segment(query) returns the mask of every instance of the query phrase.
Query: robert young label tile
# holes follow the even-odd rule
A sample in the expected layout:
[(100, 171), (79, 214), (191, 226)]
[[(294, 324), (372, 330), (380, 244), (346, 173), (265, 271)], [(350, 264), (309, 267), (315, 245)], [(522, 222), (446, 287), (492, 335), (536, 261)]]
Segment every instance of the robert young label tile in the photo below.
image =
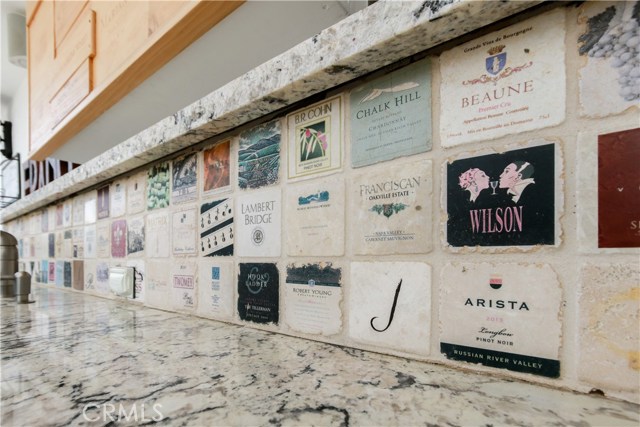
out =
[(153, 307), (169, 309), (174, 309), (172, 302), (172, 279), (171, 275), (170, 264), (165, 261), (160, 261), (152, 260), (146, 262), (147, 272), (145, 279), (146, 288), (145, 291), (145, 304)]
[(146, 194), (147, 172), (142, 172), (130, 177), (127, 182), (127, 214), (133, 214), (143, 212), (146, 208)]
[(640, 353), (640, 331), (638, 327), (640, 316), (640, 268), (636, 260), (630, 264), (584, 265), (581, 272), (579, 302), (579, 378), (587, 383), (599, 388), (621, 390), (631, 394), (634, 401), (640, 404)]
[(155, 213), (149, 214), (146, 217), (146, 243), (145, 245), (147, 258), (165, 258), (169, 257), (170, 251), (170, 239), (171, 237), (169, 221), (169, 214), (165, 212), (159, 212)]
[(169, 207), (170, 202), (169, 198), (170, 192), (170, 162), (163, 162), (153, 166), (148, 170), (147, 191), (147, 209), (150, 210)]
[(287, 246), (287, 253), (292, 256), (340, 256), (344, 254), (345, 222), (345, 187), (343, 178), (333, 179), (315, 180), (313, 182), (289, 186), (286, 191), (287, 196), (285, 205), (287, 222), (286, 232)]
[(448, 147), (470, 142), (490, 140), (502, 136), (557, 125), (565, 120), (565, 12), (562, 8), (547, 13), (495, 32), (444, 52), (441, 56), (441, 107), (440, 130), (442, 145)]
[(350, 94), (351, 160), (353, 166), (358, 167), (430, 150), (432, 145), (431, 110), (431, 76), (429, 58), (415, 63), (378, 78), (354, 89)]
[(227, 140), (216, 144), (203, 150), (202, 155), (203, 172), (202, 189), (202, 194), (211, 194), (230, 190), (231, 164), (230, 157), (231, 141)]
[(119, 180), (112, 184), (110, 190), (110, 216), (115, 218), (122, 216), (126, 214), (127, 205), (126, 188), (127, 188), (125, 180)]
[(193, 261), (173, 261), (172, 268), (172, 276), (171, 278), (173, 309), (194, 311), (196, 307), (196, 291), (197, 269), (197, 264)]
[(638, 41), (639, 25), (637, 14), (638, 1), (620, 1), (618, 2), (586, 2), (581, 5), (578, 21), (579, 28), (581, 32), (577, 40), (576, 48), (581, 58), (582, 67), (579, 71), (580, 112), (583, 116), (594, 117), (604, 117), (622, 112), (631, 108), (637, 110), (640, 97), (640, 73), (638, 72), (640, 45)]
[[(102, 222), (97, 224), (96, 229), (96, 256), (99, 258), (109, 258), (111, 255), (111, 239), (110, 237), (111, 233), (110, 224)], [(65, 233), (65, 241), (66, 239), (66, 231)]]
[(352, 262), (351, 267), (350, 293), (348, 302), (349, 324), (349, 337), (358, 342), (393, 350), (423, 355), (429, 355), (431, 304), (431, 267), (425, 263), (415, 262)]
[(342, 314), (340, 306), (342, 298), (342, 268), (328, 263), (315, 263), (313, 264), (291, 264), (287, 266), (285, 293), (285, 317), (287, 325), (293, 330), (303, 333), (311, 334), (334, 335), (341, 331), (342, 323)]
[(224, 320), (231, 320), (233, 317), (235, 301), (234, 294), (234, 290), (236, 283), (235, 278), (234, 263), (231, 261), (222, 261), (211, 259), (201, 259), (199, 262), (199, 277), (197, 291), (198, 298), (197, 309), (197, 314), (207, 317)]
[(263, 324), (278, 324), (279, 318), (279, 272), (276, 264), (268, 263), (240, 263), (237, 285), (238, 294), (237, 305), (240, 320)]
[(127, 253), (127, 220), (116, 220), (111, 223), (111, 256), (115, 258), (124, 258)]
[(263, 124), (240, 134), (239, 139), (238, 166), (238, 184), (241, 189), (254, 188), (258, 188), (279, 183), (281, 135), (280, 119), (267, 123)]
[(104, 219), (110, 217), (110, 208), (111, 204), (110, 195), (110, 189), (109, 184), (97, 190), (97, 215), (98, 219)]
[(197, 225), (199, 232), (199, 240), (198, 244), (201, 255), (206, 256), (230, 256), (234, 254), (234, 244), (236, 237), (234, 218), (234, 206), (233, 199), (229, 198), (224, 198), (204, 203), (200, 206), (200, 212)]
[(281, 190), (277, 188), (244, 195), (237, 197), (238, 216), (237, 221), (237, 255), (248, 257), (279, 257), (281, 253)]
[(189, 254), (197, 254), (196, 239), (196, 208), (178, 211), (173, 213), (172, 222), (172, 227), (171, 231), (173, 235), (172, 244), (173, 249), (172, 253), (178, 255)]
[(558, 150), (555, 143), (547, 144), (508, 151), (498, 154), (490, 154), (456, 160), (446, 165), (446, 175), (447, 243), (453, 247), (472, 246), (510, 246), (555, 245), (557, 232), (556, 192), (561, 191), (560, 168), (559, 161), (556, 157)]
[(96, 242), (96, 225), (92, 226), (88, 226), (84, 228), (84, 258), (95, 258), (96, 256), (97, 243)]
[(561, 342), (562, 323), (560, 317), (560, 308), (562, 301), (562, 291), (556, 274), (549, 264), (528, 265), (522, 264), (447, 264), (443, 270), (440, 292), (440, 350), (450, 359), (482, 364), (487, 366), (555, 378), (560, 376), (559, 350)]
[(172, 199), (173, 203), (183, 203), (193, 201), (197, 198), (197, 172), (198, 168), (197, 153), (192, 153), (180, 157), (174, 160), (172, 164)]
[(145, 247), (145, 221), (143, 215), (138, 217), (130, 218), (127, 222), (127, 254), (130, 256), (138, 256), (142, 255)]
[(288, 140), (288, 178), (296, 178), (326, 172), (338, 169), (342, 166), (343, 134), (343, 99), (341, 95), (301, 109), (287, 116)]
[(353, 248), (356, 254), (389, 254), (426, 253), (432, 249), (432, 194), (432, 165), (430, 160), (422, 160), (409, 163), (400, 163), (376, 167), (352, 177), (351, 184), (351, 212)]

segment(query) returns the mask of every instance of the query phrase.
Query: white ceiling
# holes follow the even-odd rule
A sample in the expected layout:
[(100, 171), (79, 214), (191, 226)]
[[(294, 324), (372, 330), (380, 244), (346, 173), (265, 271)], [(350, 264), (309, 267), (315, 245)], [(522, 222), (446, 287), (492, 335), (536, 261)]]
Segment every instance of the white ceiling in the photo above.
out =
[[(3, 105), (10, 103), (18, 88), (27, 75), (26, 69), (17, 66), (9, 62), (8, 58), (7, 37), (7, 14), (14, 12), (25, 14), (25, 1), (10, 1), (0, 0), (0, 47), (1, 51), (0, 58), (0, 85), (2, 101)], [(2, 119), (9, 119), (4, 117)]]

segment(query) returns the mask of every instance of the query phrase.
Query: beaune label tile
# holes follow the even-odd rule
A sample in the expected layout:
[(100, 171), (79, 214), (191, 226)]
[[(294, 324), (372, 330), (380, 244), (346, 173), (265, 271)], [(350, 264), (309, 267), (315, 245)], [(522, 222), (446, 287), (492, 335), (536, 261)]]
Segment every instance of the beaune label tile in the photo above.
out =
[(127, 253), (127, 220), (116, 220), (111, 223), (111, 256), (115, 258), (124, 258)]
[(239, 139), (238, 166), (238, 184), (241, 189), (245, 189), (258, 188), (275, 184), (279, 182), (281, 136), (280, 121), (279, 119), (258, 126), (240, 134)]
[(598, 248), (640, 248), (640, 128), (627, 130), (598, 136)]
[(281, 197), (281, 190), (277, 188), (244, 195), (237, 197), (237, 216), (236, 227), (238, 232), (237, 239), (237, 255), (251, 257), (279, 257), (281, 253), (281, 218), (282, 214)]
[(484, 141), (511, 134), (557, 125), (565, 120), (565, 12), (562, 8), (497, 31), (444, 52), (441, 56), (441, 68), (442, 82), (440, 86), (441, 98), (440, 134), (443, 147), (449, 147), (475, 141)]
[(168, 207), (170, 204), (169, 196), (170, 196), (170, 162), (163, 162), (153, 166), (148, 170), (147, 189), (147, 210), (151, 210)]
[(340, 168), (342, 164), (343, 106), (343, 96), (337, 96), (301, 109), (287, 116), (288, 140), (288, 178), (294, 178), (332, 171)]
[(234, 253), (234, 244), (236, 237), (234, 218), (234, 208), (233, 199), (229, 198), (220, 198), (222, 199), (206, 202), (201, 205), (197, 225), (199, 236), (198, 247), (202, 256), (232, 256)]
[(167, 258), (170, 254), (170, 235), (169, 214), (165, 212), (157, 212), (159, 213), (148, 214), (146, 218), (146, 240), (145, 249), (147, 257), (152, 258)]
[(355, 341), (388, 349), (428, 356), (430, 343), (431, 295), (431, 268), (428, 264), (417, 262), (352, 262), (351, 267), (350, 293), (348, 301), (349, 323), (349, 337)]
[(414, 162), (389, 165), (382, 168), (377, 167), (354, 176), (351, 181), (351, 204), (353, 247), (356, 254), (389, 254), (426, 253), (432, 249), (432, 164), (430, 160), (420, 160)]
[(191, 153), (173, 160), (172, 169), (172, 199), (173, 203), (183, 203), (193, 201), (197, 198), (197, 172), (198, 168), (197, 153)]
[(449, 359), (469, 362), (497, 368), (555, 378), (560, 376), (559, 350), (561, 342), (562, 324), (560, 318), (560, 307), (562, 303), (562, 290), (557, 276), (549, 264), (480, 264), (447, 264), (443, 269), (440, 291), (440, 350)]
[(637, 73), (637, 44), (637, 30), (638, 26), (637, 13), (638, 3), (631, 1), (620, 1), (618, 2), (585, 2), (581, 4), (578, 21), (580, 33), (575, 48), (580, 56), (582, 67), (578, 70), (579, 82), (580, 112), (582, 116), (593, 117), (604, 117), (620, 113), (631, 108), (638, 110), (640, 77)]
[[(96, 227), (96, 254), (97, 258), (109, 258), (111, 255), (111, 242), (110, 238), (111, 234), (110, 225), (109, 223), (99, 223)], [(66, 230), (65, 233), (65, 243), (67, 239)]]
[(279, 318), (279, 272), (276, 264), (268, 263), (240, 263), (237, 285), (238, 294), (237, 305), (240, 320), (263, 324), (278, 324)]
[(230, 155), (231, 141), (228, 140), (217, 144), (203, 150), (202, 154), (203, 160), (203, 171), (202, 194), (213, 194), (217, 192), (222, 192), (230, 189), (231, 166)]
[(181, 261), (177, 262), (174, 260), (172, 264), (172, 294), (173, 308), (181, 310), (195, 310), (196, 306), (196, 297), (197, 263), (190, 261)]
[(287, 325), (293, 330), (303, 333), (312, 334), (333, 335), (340, 333), (342, 325), (342, 314), (340, 306), (342, 298), (342, 269), (334, 266), (330, 263), (316, 263), (312, 264), (291, 264), (287, 266), (285, 290), (285, 317)]
[(133, 214), (143, 212), (146, 208), (146, 194), (147, 172), (141, 172), (129, 178), (127, 182), (127, 214)]
[(340, 256), (344, 255), (345, 217), (345, 186), (343, 178), (330, 178), (332, 179), (315, 180), (309, 183), (295, 184), (289, 185), (286, 191), (287, 196), (285, 205), (287, 222), (286, 235), (287, 253), (291, 256)]
[(351, 159), (353, 168), (432, 150), (431, 107), (431, 77), (429, 59), (425, 59), (383, 76), (356, 88), (350, 93)]
[(109, 184), (97, 190), (97, 219), (104, 219), (110, 217), (110, 208), (111, 204), (110, 193), (110, 189)]
[(111, 186), (110, 193), (110, 216), (115, 218), (122, 216), (126, 214), (127, 205), (126, 194), (126, 181), (122, 180), (116, 182)]
[(234, 266), (233, 261), (220, 261), (212, 259), (200, 259), (199, 264), (198, 299), (197, 310), (197, 314), (207, 317), (224, 320), (230, 320), (233, 318), (235, 298), (234, 300), (235, 277)]
[(188, 209), (176, 212), (173, 213), (172, 222), (172, 232), (173, 238), (172, 240), (173, 254), (180, 255), (197, 253), (196, 240), (196, 219), (197, 215), (195, 207), (194, 209)]
[(554, 143), (514, 150), (498, 154), (490, 154), (456, 160), (446, 165), (447, 235), (448, 244), (455, 247), (472, 246), (509, 246), (554, 245), (556, 233), (555, 193), (557, 189), (557, 174), (555, 158), (556, 148)]
[(145, 303), (153, 307), (174, 309), (172, 302), (172, 286), (169, 281), (172, 280), (170, 268), (171, 264), (160, 260), (153, 260), (146, 263), (147, 273), (145, 280), (146, 287), (145, 292)]
[(138, 256), (142, 255), (145, 248), (145, 220), (143, 216), (130, 218), (127, 223), (127, 254), (131, 256)]
[(638, 400), (638, 384), (640, 384), (640, 330), (637, 325), (640, 314), (640, 268), (637, 261), (629, 264), (583, 265), (581, 272), (581, 286), (579, 304), (579, 347), (577, 351), (579, 355), (578, 375), (580, 379), (596, 387), (627, 391), (635, 394), (635, 399)]
[(87, 226), (84, 230), (84, 258), (95, 258), (96, 256), (97, 245), (96, 240), (96, 226)]

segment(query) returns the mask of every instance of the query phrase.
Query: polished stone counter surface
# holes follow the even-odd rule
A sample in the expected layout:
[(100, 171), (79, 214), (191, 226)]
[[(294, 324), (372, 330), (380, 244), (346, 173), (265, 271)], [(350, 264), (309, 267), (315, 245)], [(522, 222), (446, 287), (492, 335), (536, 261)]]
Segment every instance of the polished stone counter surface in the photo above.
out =
[(121, 418), (115, 425), (138, 425), (157, 422), (163, 425), (352, 425), (361, 426), (384, 425), (510, 425), (527, 426), (558, 425), (589, 426), (640, 425), (639, 405), (536, 386), (516, 381), (469, 373), (429, 364), (265, 332), (60, 290), (40, 288), (34, 292), (35, 304), (16, 305), (10, 299), (1, 302), (1, 426), (90, 425), (112, 425), (120, 412)]

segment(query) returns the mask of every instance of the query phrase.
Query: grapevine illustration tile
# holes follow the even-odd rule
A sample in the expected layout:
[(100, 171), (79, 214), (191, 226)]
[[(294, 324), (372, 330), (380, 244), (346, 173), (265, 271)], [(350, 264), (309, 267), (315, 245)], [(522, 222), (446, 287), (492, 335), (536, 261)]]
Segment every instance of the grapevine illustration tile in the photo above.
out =
[(164, 162), (155, 165), (148, 170), (147, 193), (147, 209), (150, 210), (168, 207), (170, 203), (169, 197), (170, 179), (170, 166), (169, 162)]
[(263, 124), (241, 134), (239, 138), (238, 167), (238, 184), (241, 189), (258, 188), (275, 184), (279, 182), (280, 154), (281, 132), (279, 119)]

